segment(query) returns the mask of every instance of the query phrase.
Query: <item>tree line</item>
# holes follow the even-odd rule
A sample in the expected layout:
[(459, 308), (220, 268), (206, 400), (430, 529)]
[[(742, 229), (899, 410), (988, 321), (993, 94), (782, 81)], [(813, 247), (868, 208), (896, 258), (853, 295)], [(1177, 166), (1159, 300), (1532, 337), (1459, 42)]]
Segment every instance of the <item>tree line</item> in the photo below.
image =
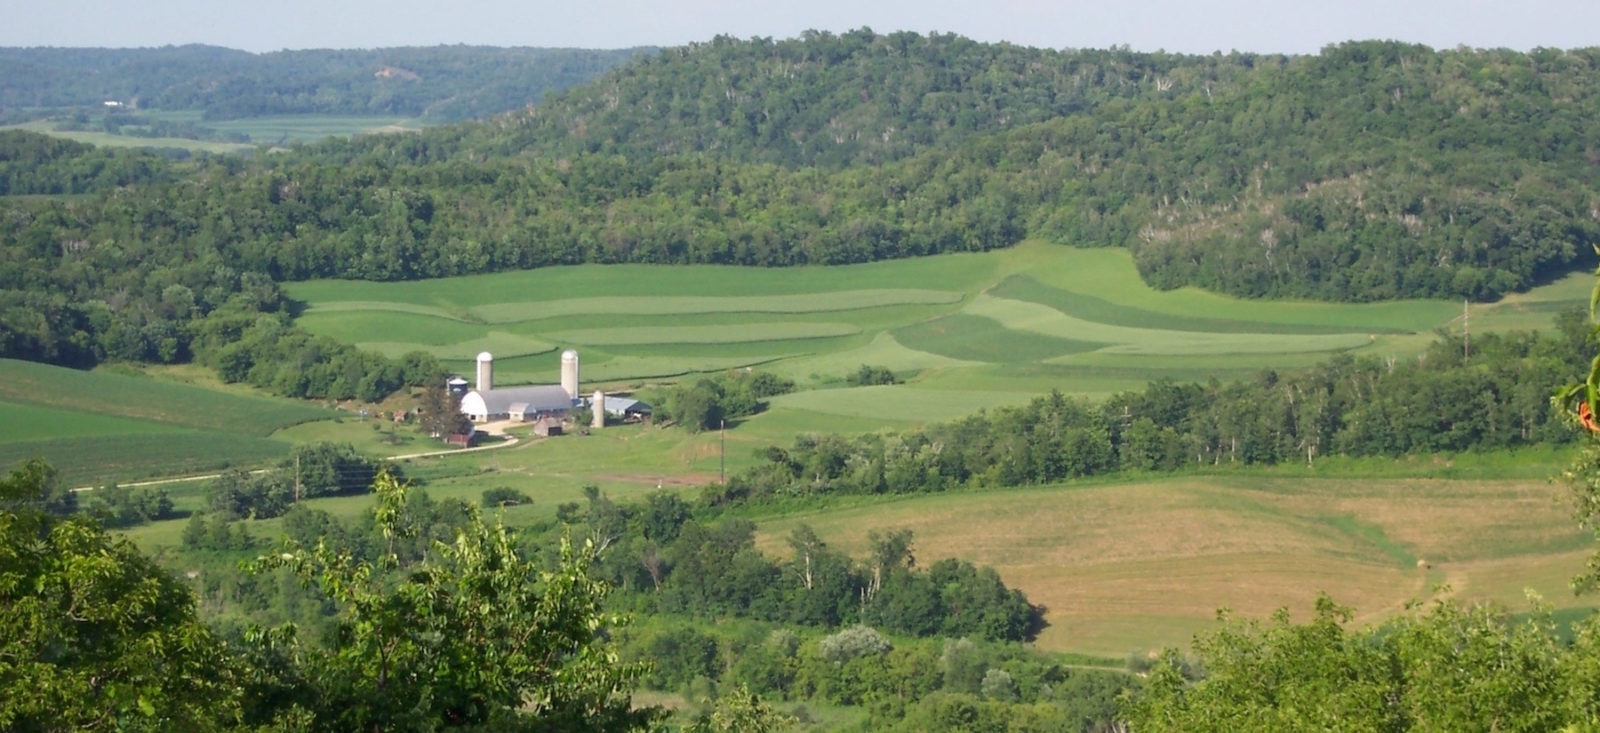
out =
[[(298, 625), (201, 617), (230, 576), (201, 564), (187, 585), (85, 516), (59, 519), (50, 513), (50, 468), (34, 461), (0, 481), (0, 554), (15, 581), (0, 586), (0, 724), (19, 729), (105, 725), (137, 730), (298, 728), (303, 729), (482, 727), (551, 730), (639, 730), (658, 725), (662, 710), (629, 705), (630, 692), (642, 686), (716, 698), (719, 716), (731, 701), (771, 712), (752, 692), (774, 699), (864, 707), (874, 730), (1113, 730), (1125, 723), (1141, 730), (1224, 730), (1354, 726), (1385, 730), (1547, 730), (1590, 719), (1600, 707), (1590, 683), (1597, 650), (1594, 618), (1577, 623), (1569, 639), (1544, 609), (1522, 618), (1449, 600), (1405, 611), (1375, 628), (1351, 628), (1349, 611), (1323, 597), (1309, 622), (1293, 624), (1286, 611), (1260, 621), (1230, 619), (1198, 638), (1192, 658), (1169, 651), (1151, 664), (1147, 678), (1081, 670), (1016, 646), (963, 638), (926, 639), (887, 635), (866, 624), (797, 631), (773, 625), (701, 625), (665, 614), (635, 628), (602, 604), (611, 585), (595, 575), (597, 517), (585, 518), (583, 551), (570, 541), (514, 535), (461, 502), (435, 502), (384, 475), (374, 482), (379, 504), (361, 525), (298, 508), (286, 517), (284, 544), (265, 554), (255, 542), (219, 550), (222, 558), (253, 557), (241, 576), (233, 559), (220, 564), (256, 586), (295, 594), (322, 624)], [(1592, 525), (1600, 454), (1591, 443), (1568, 473)], [(597, 494), (591, 493), (590, 515), (607, 511)]]
[(853, 626), (829, 633), (764, 624), (733, 626), (696, 624), (668, 617), (645, 619), (620, 634), (619, 646), (624, 658), (650, 663), (651, 669), (639, 681), (644, 688), (677, 693), (692, 701), (717, 698), (731, 689), (745, 689), (773, 702), (788, 701), (800, 716), (809, 716), (806, 704), (855, 707), (866, 711), (865, 729), (909, 731), (996, 730), (1110, 731), (1119, 719), (1118, 700), (1139, 688), (1139, 678), (1121, 669), (1078, 667), (1021, 645), (997, 643), (971, 638), (909, 638), (885, 635), (869, 626)]
[[(0, 198), (0, 252), (10, 265), (0, 276), (0, 355), (79, 366), (110, 358), (213, 363), (219, 343), (207, 333), (234, 336), (262, 313), (286, 323), (294, 309), (275, 284), (310, 277), (402, 280), (580, 263), (840, 264), (1009, 246), (1029, 236), (1089, 246), (1127, 246), (1145, 279), (1159, 287), (1194, 285), (1247, 296), (1371, 300), (1404, 297), (1495, 298), (1571, 270), (1597, 240), (1594, 167), (1583, 161), (1600, 143), (1586, 120), (1600, 110), (1594, 51), (1440, 51), (1398, 43), (1350, 42), (1308, 57), (1189, 57), (1108, 52), (1059, 53), (976, 44), (952, 37), (859, 32), (778, 42), (718, 40), (626, 67), (526, 114), (399, 135), (333, 140), (270, 156), (169, 160), (153, 154), (97, 151), (17, 132), (0, 136), (0, 176), (12, 192), (48, 195)], [(942, 132), (889, 152), (844, 154), (837, 160), (762, 156), (785, 148), (731, 124), (717, 98), (740, 99), (758, 88), (803, 111), (869, 97), (822, 122), (800, 114), (776, 117), (771, 132), (803, 140), (859, 115), (902, 131), (935, 126)], [(896, 101), (947, 89), (968, 106), (1003, 98), (1005, 122), (942, 124), (939, 110)], [(307, 346), (295, 355), (334, 372), (332, 350)], [(735, 135), (724, 144), (678, 144), (671, 135)], [(322, 396), (331, 379), (278, 392)], [(669, 115), (649, 101), (674, 89)], [(1080, 90), (1058, 105), (1055, 86)], [(594, 135), (627, 144), (591, 145)]]
[(1395, 456), (1423, 453), (1471, 452), (1571, 441), (1571, 431), (1551, 407), (1551, 395), (1584, 365), (1595, 344), (1581, 314), (1573, 310), (1559, 318), (1557, 336), (1532, 333), (1487, 334), (1472, 340), (1470, 355), (1461, 337), (1442, 335), (1418, 359), (1398, 360), (1341, 356), (1297, 373), (1260, 372), (1252, 381), (1199, 383), (1153, 382), (1143, 390), (1119, 393), (1099, 403), (1054, 393), (1017, 407), (1004, 407), (905, 433), (846, 436), (819, 434), (801, 435), (788, 447), (771, 446), (761, 451), (763, 463), (729, 478), (727, 485), (708, 487), (702, 501), (714, 505), (822, 494), (899, 494), (1046, 483), (1123, 471), (1163, 471), (1315, 461), (1326, 456)]
[(648, 49), (603, 50), (450, 46), (331, 50), (327, 49), (288, 50), (258, 54), (219, 47), (191, 45), (135, 49), (87, 48), (0, 48), (0, 70), (10, 82), (0, 92), (0, 108), (100, 108), (107, 99), (140, 109), (199, 110), (207, 120), (294, 114), (405, 116), (450, 121), (485, 117), (539, 102), (545, 95), (588, 80)]
[(994, 569), (945, 557), (918, 567), (910, 531), (869, 532), (870, 551), (866, 558), (853, 558), (831, 547), (806, 525), (796, 528), (786, 540), (790, 557), (776, 560), (756, 547), (755, 525), (746, 519), (697, 513), (689, 502), (670, 492), (656, 492), (637, 503), (616, 503), (593, 487), (585, 487), (586, 502), (559, 506), (558, 517), (569, 526), (581, 528), (592, 543), (605, 549), (593, 571), (618, 590), (617, 602), (640, 613), (667, 613), (705, 619), (733, 616), (788, 624), (832, 628), (861, 622), (897, 634), (916, 636), (965, 636), (1013, 642), (1032, 637), (1043, 625), (1043, 609), (1033, 606), (1020, 591), (1007, 587)]

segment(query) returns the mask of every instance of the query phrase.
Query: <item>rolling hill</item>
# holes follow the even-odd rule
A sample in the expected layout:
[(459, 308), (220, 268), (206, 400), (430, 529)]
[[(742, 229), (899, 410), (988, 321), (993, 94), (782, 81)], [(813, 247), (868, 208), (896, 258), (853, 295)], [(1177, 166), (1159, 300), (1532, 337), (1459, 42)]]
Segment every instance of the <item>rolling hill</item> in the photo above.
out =
[(9, 359), (0, 361), (0, 466), (13, 466), (27, 458), (42, 457), (58, 468), (61, 484), (73, 487), (159, 476), (163, 477), (267, 462), (288, 454), (290, 443), (269, 438), (273, 432), (289, 426), (333, 417), (327, 410), (282, 400), (234, 394), (145, 377), (104, 371), (86, 372)]

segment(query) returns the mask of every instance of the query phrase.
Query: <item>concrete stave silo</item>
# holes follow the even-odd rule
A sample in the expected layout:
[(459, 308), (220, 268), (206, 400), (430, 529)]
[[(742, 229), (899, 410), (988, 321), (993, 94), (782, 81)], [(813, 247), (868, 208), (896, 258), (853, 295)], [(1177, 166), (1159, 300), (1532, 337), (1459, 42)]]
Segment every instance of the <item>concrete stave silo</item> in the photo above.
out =
[(493, 389), (493, 358), (490, 352), (485, 351), (476, 356), (476, 388), (480, 393), (487, 392)]
[(579, 386), (579, 356), (577, 351), (569, 349), (561, 354), (560, 383), (572, 399), (580, 399)]

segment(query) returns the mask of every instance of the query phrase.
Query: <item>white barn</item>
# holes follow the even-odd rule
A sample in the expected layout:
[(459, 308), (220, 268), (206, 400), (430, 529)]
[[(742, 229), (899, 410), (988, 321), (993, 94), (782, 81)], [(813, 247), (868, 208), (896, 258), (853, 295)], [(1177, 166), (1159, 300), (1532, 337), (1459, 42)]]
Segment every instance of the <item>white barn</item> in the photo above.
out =
[[(496, 389), (493, 384), (493, 356), (484, 351), (477, 356), (477, 388), (467, 392), (461, 399), (461, 412), (475, 423), (503, 420), (533, 421), (552, 416), (563, 416), (582, 401), (564, 385), (535, 385)], [(569, 350), (563, 356), (563, 381), (567, 381), (567, 371), (569, 362), (574, 391), (576, 387), (577, 353)]]

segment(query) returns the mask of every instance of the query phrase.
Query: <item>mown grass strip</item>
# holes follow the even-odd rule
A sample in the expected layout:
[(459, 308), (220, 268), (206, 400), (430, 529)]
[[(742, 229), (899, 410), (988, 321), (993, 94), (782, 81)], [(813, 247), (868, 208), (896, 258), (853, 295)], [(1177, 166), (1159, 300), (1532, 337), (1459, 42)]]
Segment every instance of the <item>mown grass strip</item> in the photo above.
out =
[(909, 348), (962, 360), (999, 363), (1030, 362), (1103, 348), (1104, 343), (1035, 333), (1025, 333), (1007, 328), (995, 319), (964, 313), (957, 313), (896, 329), (891, 333), (898, 342)]
[(872, 289), (761, 296), (621, 296), (499, 303), (475, 306), (470, 309), (473, 315), (487, 323), (507, 323), (564, 316), (594, 314), (644, 315), (689, 315), (723, 313), (764, 313), (795, 314), (833, 312), (901, 305), (941, 305), (959, 302), (964, 295), (960, 292), (920, 289)]
[(965, 253), (851, 265), (769, 268), (712, 265), (581, 265), (426, 280), (398, 282), (319, 280), (285, 284), (285, 289), (294, 299), (313, 304), (340, 301), (404, 302), (429, 306), (452, 305), (469, 307), (508, 303), (560, 301), (575, 293), (608, 293), (629, 296), (707, 297), (760, 296), (902, 289), (973, 292), (994, 281), (1001, 261), (994, 253)]
[[(1160, 313), (1115, 303), (1093, 296), (1048, 286), (1026, 275), (1013, 275), (987, 291), (994, 296), (1044, 305), (1083, 320), (1135, 328), (1211, 333), (1310, 334), (1345, 334), (1353, 332), (1349, 325), (1278, 323), (1268, 321), (1197, 317)], [(1379, 326), (1359, 329), (1363, 332), (1398, 333), (1405, 330)]]
[(415, 303), (388, 301), (350, 301), (333, 300), (310, 304), (305, 313), (322, 315), (343, 312), (389, 312), (421, 315), (467, 323), (477, 322), (472, 319), (467, 309), (452, 309)]
[(771, 402), (773, 410), (789, 409), (860, 418), (881, 418), (888, 423), (923, 423), (957, 418), (981, 410), (1006, 405), (1022, 404), (1038, 395), (1030, 392), (927, 390), (905, 385), (874, 386), (805, 391), (774, 397)]
[(1095, 297), (1116, 304), (1153, 312), (1187, 317), (1287, 324), (1318, 324), (1340, 327), (1347, 331), (1376, 332), (1381, 328), (1403, 331), (1428, 331), (1460, 314), (1461, 302), (1434, 300), (1407, 300), (1357, 304), (1299, 300), (1248, 300), (1188, 287), (1159, 292), (1142, 281), (1129, 251), (1119, 248), (1070, 249), (1045, 247), (1048, 261), (1026, 270), (1028, 275), (1044, 285)]
[(1372, 344), (1373, 337), (1368, 334), (1297, 335), (1240, 333), (1199, 333), (1171, 330), (1134, 328), (1083, 320), (1036, 303), (979, 295), (963, 309), (963, 313), (991, 318), (1007, 328), (1033, 335), (1098, 342), (1110, 353), (1168, 355), (1260, 353), (1265, 354), (1318, 351), (1331, 352), (1356, 348)]
[(532, 337), (500, 331), (492, 331), (483, 337), (444, 345), (423, 345), (411, 342), (359, 342), (358, 347), (376, 351), (392, 358), (413, 351), (424, 351), (442, 359), (467, 359), (485, 351), (492, 353), (498, 359), (539, 355), (553, 351), (557, 348), (556, 344)]
[(612, 345), (677, 343), (688, 344), (710, 344), (777, 341), (845, 336), (858, 333), (862, 330), (852, 324), (795, 322), (778, 322), (730, 325), (620, 327), (550, 332), (547, 337), (557, 342), (599, 346)]

